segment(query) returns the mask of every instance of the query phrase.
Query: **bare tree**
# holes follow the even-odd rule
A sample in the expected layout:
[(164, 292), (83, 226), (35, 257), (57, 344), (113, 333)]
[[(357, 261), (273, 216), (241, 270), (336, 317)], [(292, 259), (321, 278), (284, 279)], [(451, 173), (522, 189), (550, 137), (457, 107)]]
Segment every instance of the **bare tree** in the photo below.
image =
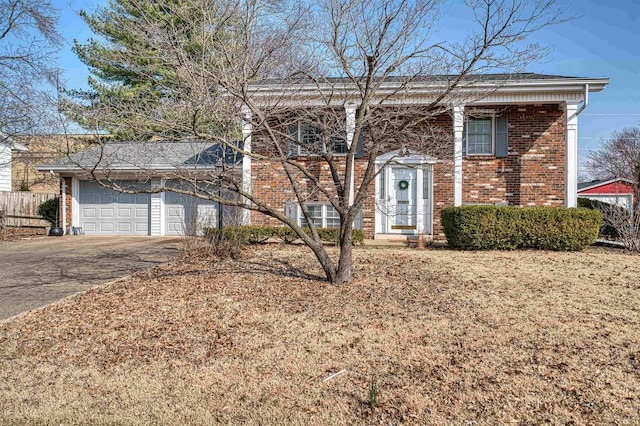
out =
[[(176, 177), (189, 183), (191, 189), (172, 189), (262, 213), (292, 228), (317, 257), (329, 281), (339, 283), (352, 281), (352, 225), (371, 191), (372, 184), (380, 169), (374, 160), (383, 153), (395, 150), (398, 155), (414, 154), (449, 162), (454, 153), (450, 134), (433, 122), (457, 104), (480, 99), (496, 88), (496, 83), (484, 85), (483, 73), (504, 72), (494, 79), (503, 83), (548, 52), (545, 47), (525, 42), (531, 34), (565, 19), (552, 0), (467, 0), (470, 13), (469, 35), (458, 43), (437, 39), (437, 26), (447, 8), (443, 1), (369, 0), (324, 0), (308, 7), (305, 2), (194, 0), (178, 4), (168, 1), (156, 2), (171, 19), (158, 19), (158, 11), (126, 2), (127, 11), (136, 17), (128, 32), (145, 43), (137, 45), (109, 45), (109, 62), (145, 80), (162, 96), (149, 103), (145, 98), (102, 96), (95, 91), (73, 106), (72, 114), (86, 126), (93, 125), (96, 131), (119, 129), (145, 140), (175, 138), (214, 142), (240, 153), (257, 167), (274, 169), (281, 177), (282, 190), (290, 191), (302, 214), (300, 222), (284, 211), (283, 206), (256, 195), (236, 174), (224, 167), (204, 178), (184, 169), (174, 171)], [(325, 200), (338, 213), (340, 225), (340, 251), (337, 259), (323, 246), (308, 205), (311, 200)], [(418, 107), (406, 96), (413, 84), (430, 84), (429, 101)], [(104, 161), (101, 166), (88, 168), (92, 175), (106, 186), (118, 188)], [(208, 188), (222, 187), (241, 195), (241, 199), (224, 199)], [(328, 170), (329, 181), (321, 179), (319, 169)], [(356, 163), (362, 165), (358, 179), (353, 178)], [(100, 65), (93, 63), (94, 75), (100, 76)], [(171, 70), (170, 78), (161, 78), (162, 70)], [(311, 93), (304, 102), (299, 100), (304, 91)], [(252, 128), (250, 150), (246, 130)], [(123, 81), (123, 91), (131, 88)], [(237, 144), (244, 134), (245, 144)]]
[(631, 211), (614, 206), (603, 205), (605, 220), (615, 228), (621, 241), (628, 248), (635, 251), (640, 251), (640, 127), (632, 127), (613, 132), (610, 138), (603, 139), (600, 146), (597, 150), (589, 152), (587, 156), (586, 165), (592, 175), (603, 179), (618, 178), (626, 179), (632, 187), (633, 193), (633, 203)]
[(0, 130), (9, 136), (31, 132), (44, 124), (44, 119), (50, 115), (50, 108), (56, 104), (51, 102), (51, 93), (55, 88), (57, 73), (55, 63), (56, 55), (62, 44), (62, 39), (57, 29), (58, 12), (49, 1), (35, 0), (0, 0)]

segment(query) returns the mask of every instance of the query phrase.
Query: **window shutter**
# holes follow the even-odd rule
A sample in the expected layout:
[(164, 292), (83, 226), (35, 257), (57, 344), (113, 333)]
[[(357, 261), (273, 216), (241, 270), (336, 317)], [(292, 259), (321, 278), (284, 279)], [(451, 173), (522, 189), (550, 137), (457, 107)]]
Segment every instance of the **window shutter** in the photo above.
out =
[(495, 150), (495, 154), (496, 158), (504, 158), (508, 156), (508, 113), (505, 111), (503, 114), (495, 118), (495, 122), (496, 130), (495, 139), (496, 143)]
[[(298, 158), (299, 146), (291, 140), (287, 138), (286, 143), (286, 158)], [(298, 125), (297, 124), (293, 125), (289, 125), (287, 129), (287, 133), (289, 137), (295, 139), (293, 140), (300, 141), (299, 136), (298, 131), (299, 133)]]
[(361, 208), (355, 218), (354, 221), (353, 225), (355, 229), (363, 230), (363, 213), (362, 208)]
[(462, 155), (465, 156), (467, 155), (467, 135), (468, 125), (468, 121), (465, 116), (463, 122), (463, 144), (462, 151), (463, 151)]
[(364, 148), (363, 144), (364, 140), (364, 131), (365, 130), (361, 129), (359, 136), (355, 154), (353, 158), (363, 158), (364, 156)]
[(298, 203), (296, 202), (289, 202), (285, 203), (285, 215), (290, 218), (296, 223), (298, 223), (297, 217), (298, 215)]

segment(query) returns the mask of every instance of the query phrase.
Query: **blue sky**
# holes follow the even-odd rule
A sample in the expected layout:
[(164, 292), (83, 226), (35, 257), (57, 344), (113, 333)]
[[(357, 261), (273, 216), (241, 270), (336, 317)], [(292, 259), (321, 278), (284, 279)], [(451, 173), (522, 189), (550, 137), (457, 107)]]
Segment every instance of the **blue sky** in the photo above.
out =
[[(596, 77), (609, 77), (612, 81), (603, 92), (591, 94), (588, 108), (579, 117), (579, 152), (581, 157), (590, 150), (597, 147), (601, 139), (609, 137), (614, 130), (640, 124), (640, 3), (636, 0), (558, 0), (558, 6), (569, 8), (569, 13), (578, 15), (576, 19), (556, 26), (546, 28), (536, 35), (533, 40), (553, 47), (553, 51), (544, 62), (530, 67), (529, 71), (543, 73), (573, 76)], [(76, 13), (79, 9), (92, 10), (98, 5), (107, 3), (100, 0), (54, 0), (53, 2), (61, 11), (60, 29), (67, 43), (60, 55), (59, 64), (63, 71), (69, 88), (81, 88), (86, 86), (88, 71), (71, 51), (72, 39), (84, 41), (92, 34)], [(454, 1), (449, 10), (449, 14), (442, 22), (438, 37), (446, 40), (450, 36), (454, 37), (465, 24), (461, 12), (461, 1)]]

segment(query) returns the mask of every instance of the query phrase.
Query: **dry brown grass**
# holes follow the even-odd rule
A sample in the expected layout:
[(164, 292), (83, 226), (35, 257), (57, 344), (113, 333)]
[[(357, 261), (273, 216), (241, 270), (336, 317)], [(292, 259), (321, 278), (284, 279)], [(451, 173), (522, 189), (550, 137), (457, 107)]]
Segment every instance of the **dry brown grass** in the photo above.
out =
[[(0, 324), (0, 424), (360, 424), (640, 424), (640, 257), (617, 252), (592, 249), (584, 253), (512, 252), (458, 252), (445, 250), (357, 249), (355, 257), (355, 282), (348, 286), (331, 286), (320, 280), (321, 272), (308, 252), (301, 247), (285, 248), (269, 246), (238, 261), (219, 261), (203, 258), (163, 266)], [(380, 391), (377, 408), (368, 405), (370, 377), (377, 377)], [(345, 369), (343, 373), (325, 382), (325, 377)]]

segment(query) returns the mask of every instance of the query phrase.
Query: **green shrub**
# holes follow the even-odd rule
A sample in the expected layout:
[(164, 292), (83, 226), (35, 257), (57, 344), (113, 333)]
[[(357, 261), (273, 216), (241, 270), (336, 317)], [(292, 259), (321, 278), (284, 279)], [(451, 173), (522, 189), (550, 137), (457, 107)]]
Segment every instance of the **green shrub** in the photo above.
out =
[(53, 227), (57, 226), (58, 222), (59, 204), (59, 199), (60, 198), (56, 197), (45, 201), (38, 206), (37, 214), (47, 221), (49, 221), (52, 226)]
[[(237, 226), (228, 226), (223, 229), (224, 239), (230, 241), (235, 242), (242, 245), (263, 243), (272, 238), (278, 239), (285, 243), (291, 243), (299, 238), (297, 234), (289, 226), (270, 226), (248, 225), (239, 225)], [(339, 240), (340, 230), (336, 228), (316, 228), (318, 234), (322, 242), (332, 244), (338, 244)], [(362, 231), (358, 229), (353, 229), (353, 244), (360, 245), (364, 243), (364, 235)], [(205, 235), (208, 239), (213, 240), (217, 238), (218, 228), (205, 228)], [(308, 235), (310, 235), (310, 228), (304, 228)]]
[(500, 250), (523, 249), (529, 248), (561, 251), (572, 250), (581, 250), (595, 242), (602, 219), (602, 214), (598, 211), (580, 208), (531, 207), (533, 208), (503, 207), (483, 205), (444, 208), (441, 212), (441, 220), (448, 243), (451, 247), (474, 250), (496, 249)]

